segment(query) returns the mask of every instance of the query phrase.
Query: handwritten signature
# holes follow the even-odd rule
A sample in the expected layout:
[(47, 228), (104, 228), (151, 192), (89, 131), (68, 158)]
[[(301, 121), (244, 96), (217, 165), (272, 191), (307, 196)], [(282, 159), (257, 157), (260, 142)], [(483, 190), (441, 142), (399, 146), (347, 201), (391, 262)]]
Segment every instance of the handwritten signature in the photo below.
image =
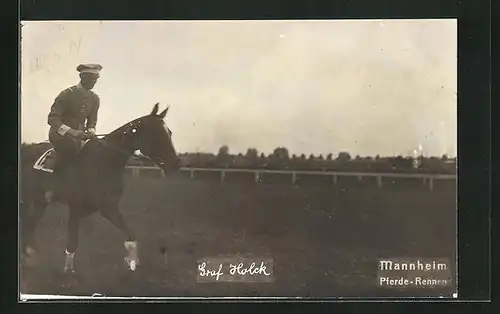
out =
[(82, 40), (81, 35), (78, 39), (78, 41), (70, 40), (68, 44), (68, 51), (61, 51), (61, 53), (55, 52), (51, 54), (42, 54), (36, 57), (30, 61), (30, 73), (34, 73), (39, 71), (44, 68), (51, 67), (48, 65), (59, 63), (61, 59), (79, 53)]
[[(267, 272), (267, 267), (263, 261), (261, 261), (260, 266), (256, 267), (256, 263), (252, 262), (247, 268), (242, 262), (235, 264), (229, 263), (229, 271), (228, 273), (232, 276), (238, 275), (245, 276), (247, 275), (254, 276), (260, 275), (269, 276), (272, 274)], [(220, 278), (220, 277), (224, 275), (223, 269), (223, 265), (221, 262), (216, 269), (211, 269), (207, 268), (206, 262), (199, 264), (198, 267), (199, 275), (203, 277), (215, 277), (217, 282)]]

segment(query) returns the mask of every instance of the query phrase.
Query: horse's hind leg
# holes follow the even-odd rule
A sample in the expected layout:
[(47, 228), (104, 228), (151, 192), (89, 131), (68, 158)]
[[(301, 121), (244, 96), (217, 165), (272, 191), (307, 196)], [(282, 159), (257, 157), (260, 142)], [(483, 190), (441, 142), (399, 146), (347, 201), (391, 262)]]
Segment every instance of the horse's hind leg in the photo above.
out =
[(29, 246), (29, 230), (32, 224), (30, 214), (29, 212), (30, 210), (31, 203), (26, 202), (21, 200), (19, 204), (19, 218), (20, 226), (19, 224), (20, 230), (20, 248), (23, 254), (27, 246)]
[(35, 246), (34, 235), (36, 230), (36, 226), (43, 216), (47, 207), (48, 203), (45, 198), (39, 197), (32, 200), (20, 203), (20, 210), (21, 232), (21, 246), (24, 254), (33, 255)]
[(34, 254), (33, 245), (32, 246), (33, 239), (32, 235), (33, 231), (33, 220), (30, 214), (31, 202), (21, 201), (19, 205), (19, 216), (20, 238), (19, 236), (20, 244), (20, 248), (19, 246), (21, 256), (20, 256), (22, 264), (30, 264), (30, 256)]
[(101, 210), (101, 215), (107, 219), (120, 230), (123, 232), (126, 237), (125, 245), (128, 255), (125, 259), (130, 270), (134, 271), (139, 264), (138, 251), (137, 243), (135, 235), (131, 228), (127, 224), (123, 216), (119, 211), (117, 205), (114, 205)]

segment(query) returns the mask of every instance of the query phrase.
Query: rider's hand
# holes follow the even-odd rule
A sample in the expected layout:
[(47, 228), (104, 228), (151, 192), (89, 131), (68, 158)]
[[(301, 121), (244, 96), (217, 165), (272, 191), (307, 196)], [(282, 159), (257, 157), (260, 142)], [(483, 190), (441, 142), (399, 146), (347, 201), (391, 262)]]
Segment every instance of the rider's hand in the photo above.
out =
[(96, 130), (93, 128), (89, 128), (88, 130), (87, 128), (86, 134), (87, 132), (88, 136), (95, 136), (96, 134)]
[(79, 139), (83, 138), (84, 134), (84, 132), (79, 130), (71, 129), (67, 131), (67, 134), (74, 138)]
[(95, 129), (91, 128), (90, 128), (86, 130), (85, 131), (83, 135), (83, 138), (86, 139), (90, 139), (96, 137), (96, 134)]

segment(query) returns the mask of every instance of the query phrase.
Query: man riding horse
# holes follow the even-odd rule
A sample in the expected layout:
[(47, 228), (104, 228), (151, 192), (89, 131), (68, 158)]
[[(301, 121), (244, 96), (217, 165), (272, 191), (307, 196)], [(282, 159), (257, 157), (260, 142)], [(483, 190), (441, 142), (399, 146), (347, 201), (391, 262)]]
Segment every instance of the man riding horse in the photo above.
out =
[(92, 90), (98, 79), (102, 66), (98, 64), (81, 64), (76, 69), (80, 74), (80, 82), (76, 85), (63, 90), (56, 98), (52, 106), (48, 115), (48, 124), (50, 125), (49, 140), (53, 145), (58, 157), (54, 172), (57, 184), (54, 186), (55, 190), (60, 192), (66, 186), (65, 179), (73, 161), (81, 147), (81, 142), (83, 139), (95, 136), (100, 99)]
[[(21, 184), (20, 219), (22, 247), (21, 254), (28, 260), (34, 253), (34, 234), (36, 226), (52, 198), (50, 192), (54, 192), (58, 199), (68, 205), (66, 256), (64, 272), (72, 274), (75, 270), (74, 265), (75, 253), (79, 244), (79, 227), (82, 219), (94, 213), (99, 212), (125, 235), (125, 248), (129, 252), (125, 260), (130, 270), (134, 270), (138, 264), (137, 238), (119, 210), (119, 203), (124, 189), (123, 174), (128, 160), (136, 150), (158, 165), (165, 175), (172, 173), (180, 169), (181, 161), (172, 143), (172, 133), (165, 123), (165, 118), (169, 107), (159, 113), (159, 103), (156, 103), (150, 113), (128, 122), (100, 139), (95, 138), (95, 130), (99, 106), (99, 97), (91, 91), (97, 80), (102, 66), (95, 64), (82, 64), (76, 68), (80, 73), (80, 83), (63, 91), (56, 97), (48, 117), (48, 122), (50, 126), (49, 139), (57, 154), (55, 170), (57, 184), (54, 188), (53, 175), (47, 176), (49, 167), (43, 168), (44, 156), (53, 151), (45, 146), (35, 146), (40, 151), (32, 152), (30, 158), (24, 150)], [(82, 147), (82, 139), (90, 139)]]

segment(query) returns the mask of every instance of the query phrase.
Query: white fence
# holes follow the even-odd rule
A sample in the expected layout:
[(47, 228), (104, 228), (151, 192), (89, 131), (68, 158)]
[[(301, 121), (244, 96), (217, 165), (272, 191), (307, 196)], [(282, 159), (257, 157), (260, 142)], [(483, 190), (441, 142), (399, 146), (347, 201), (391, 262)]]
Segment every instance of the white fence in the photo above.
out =
[[(383, 184), (383, 178), (407, 178), (421, 180), (424, 186), (428, 186), (430, 190), (433, 190), (435, 180), (456, 180), (456, 174), (430, 174), (408, 173), (379, 173), (357, 172), (345, 172), (323, 171), (310, 171), (288, 170), (276, 170), (254, 169), (231, 169), (209, 168), (181, 168), (180, 171), (189, 172), (189, 176), (191, 179), (195, 177), (195, 172), (220, 172), (220, 181), (224, 181), (227, 173), (253, 173), (255, 182), (258, 183), (264, 174), (277, 174), (290, 175), (292, 184), (295, 184), (298, 176), (316, 175), (317, 176), (330, 176), (332, 179), (332, 184), (337, 185), (338, 177), (342, 176), (347, 177), (357, 177), (359, 181), (364, 177), (375, 177), (379, 188), (382, 188)], [(127, 169), (132, 169), (132, 177), (140, 177), (140, 170), (158, 170), (164, 177), (164, 173), (157, 167), (147, 166), (127, 166)]]

